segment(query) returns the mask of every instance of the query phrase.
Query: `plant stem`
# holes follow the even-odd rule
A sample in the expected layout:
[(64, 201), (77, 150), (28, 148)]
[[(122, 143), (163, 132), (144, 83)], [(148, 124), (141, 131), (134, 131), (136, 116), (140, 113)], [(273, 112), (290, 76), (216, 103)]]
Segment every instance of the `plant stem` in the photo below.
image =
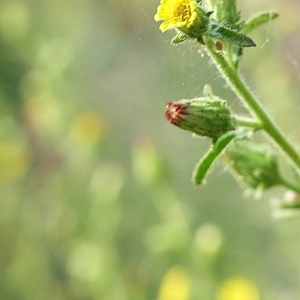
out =
[(256, 131), (257, 130), (262, 129), (262, 127), (261, 123), (256, 120), (257, 119), (251, 118), (243, 117), (235, 115), (233, 117), (235, 121), (238, 126), (247, 127), (249, 127)]
[(245, 83), (239, 75), (236, 69), (232, 68), (225, 59), (222, 54), (214, 51), (214, 45), (213, 41), (208, 39), (206, 45), (206, 50), (209, 55), (224, 78), (231, 88), (250, 111), (255, 115), (262, 127), (281, 149), (296, 167), (300, 170), (300, 157), (298, 153), (290, 143), (272, 120), (268, 115), (258, 100), (251, 92)]

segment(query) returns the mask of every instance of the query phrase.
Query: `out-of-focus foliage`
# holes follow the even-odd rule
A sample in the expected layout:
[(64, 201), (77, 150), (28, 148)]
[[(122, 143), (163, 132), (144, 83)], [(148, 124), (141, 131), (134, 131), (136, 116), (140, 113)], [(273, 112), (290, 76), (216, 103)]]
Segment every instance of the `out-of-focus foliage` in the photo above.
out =
[[(79, 0), (68, 1), (0, 0), (0, 219), (0, 299), (56, 300), (65, 299), (141, 300), (146, 299), (171, 300), (216, 299), (221, 300), (298, 299), (300, 295), (298, 279), (300, 242), (297, 224), (276, 222), (271, 218), (267, 201), (258, 203), (244, 198), (233, 179), (217, 168), (206, 187), (197, 190), (191, 183), (190, 174), (194, 164), (208, 146), (206, 142), (174, 129), (163, 118), (165, 102), (200, 95), (205, 83), (211, 81), (215, 92), (224, 88), (223, 82), (210, 67), (207, 58), (200, 55), (194, 45), (170, 47), (168, 38), (162, 37), (153, 19), (158, 4), (153, 1)], [(300, 140), (300, 132), (297, 126), (299, 85), (299, 5), (297, 1), (246, 1), (240, 1), (242, 14), (270, 8), (280, 12), (280, 19), (265, 30), (255, 32), (253, 38), (259, 47), (247, 52), (241, 65), (257, 92), (292, 138)], [(226, 91), (230, 103), (237, 103), (230, 91)], [(233, 106), (239, 111), (239, 103)]]

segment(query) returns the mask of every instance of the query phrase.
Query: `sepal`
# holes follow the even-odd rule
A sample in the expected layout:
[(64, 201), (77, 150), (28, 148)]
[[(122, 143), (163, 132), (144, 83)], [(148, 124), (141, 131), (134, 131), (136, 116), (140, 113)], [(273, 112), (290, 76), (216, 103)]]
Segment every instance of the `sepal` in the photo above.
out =
[(180, 33), (179, 33), (172, 39), (171, 43), (172, 45), (176, 45), (184, 42), (188, 39), (188, 36), (184, 34)]

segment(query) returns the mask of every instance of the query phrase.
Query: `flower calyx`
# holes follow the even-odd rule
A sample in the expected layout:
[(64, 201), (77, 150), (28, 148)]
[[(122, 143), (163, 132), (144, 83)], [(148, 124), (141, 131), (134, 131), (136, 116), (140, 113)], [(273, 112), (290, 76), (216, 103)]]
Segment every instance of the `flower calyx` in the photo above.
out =
[(241, 142), (236, 144), (226, 153), (225, 162), (229, 165), (239, 181), (241, 181), (252, 190), (256, 191), (259, 199), (264, 190), (273, 186), (282, 184), (282, 179), (279, 172), (278, 165), (276, 157), (269, 147), (251, 142)]

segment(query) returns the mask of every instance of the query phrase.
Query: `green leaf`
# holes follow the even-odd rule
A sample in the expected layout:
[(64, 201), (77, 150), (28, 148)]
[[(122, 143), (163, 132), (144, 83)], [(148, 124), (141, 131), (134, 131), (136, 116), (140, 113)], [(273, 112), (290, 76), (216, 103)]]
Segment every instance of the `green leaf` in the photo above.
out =
[(196, 167), (193, 174), (193, 180), (196, 185), (204, 184), (205, 179), (210, 171), (224, 153), (238, 140), (245, 139), (249, 139), (252, 135), (254, 131), (244, 128), (239, 128), (238, 130), (229, 132), (220, 137), (209, 149), (203, 157), (201, 158)]
[(204, 14), (208, 17), (209, 17), (215, 12), (213, 11), (209, 11)]
[(210, 23), (207, 30), (206, 34), (213, 37), (223, 40), (235, 45), (243, 47), (249, 47), (256, 46), (256, 45), (251, 38), (228, 27), (215, 23)]
[(243, 27), (243, 32), (246, 34), (250, 32), (257, 27), (270, 21), (278, 17), (278, 14), (274, 12), (270, 11), (266, 12), (261, 12), (253, 16), (253, 17), (246, 21)]
[(180, 33), (179, 33), (172, 39), (171, 44), (176, 45), (180, 43), (182, 43), (186, 41), (188, 37), (187, 35)]

